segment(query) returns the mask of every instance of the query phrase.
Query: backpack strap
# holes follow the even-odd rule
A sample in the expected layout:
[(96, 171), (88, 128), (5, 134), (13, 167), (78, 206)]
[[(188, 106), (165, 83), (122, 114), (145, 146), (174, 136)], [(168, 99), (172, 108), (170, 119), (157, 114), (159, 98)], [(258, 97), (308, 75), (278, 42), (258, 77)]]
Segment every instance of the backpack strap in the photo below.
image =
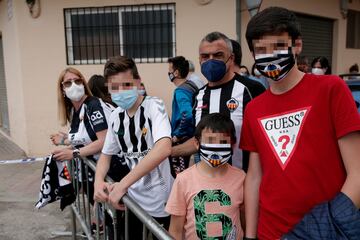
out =
[(194, 95), (197, 93), (198, 93), (199, 90), (197, 86), (191, 81), (187, 80), (187, 81), (180, 85), (179, 88), (184, 89), (190, 92)]

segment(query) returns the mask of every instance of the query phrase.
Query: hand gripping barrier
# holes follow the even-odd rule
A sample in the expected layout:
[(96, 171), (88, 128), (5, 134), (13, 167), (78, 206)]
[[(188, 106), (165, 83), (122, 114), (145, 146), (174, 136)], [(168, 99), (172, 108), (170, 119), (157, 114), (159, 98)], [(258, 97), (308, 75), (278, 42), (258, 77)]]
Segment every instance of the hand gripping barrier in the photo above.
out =
[[(125, 205), (125, 212), (116, 211), (109, 203), (99, 203), (93, 202), (93, 187), (94, 175), (96, 168), (95, 162), (86, 158), (76, 158), (68, 162), (68, 166), (70, 170), (75, 191), (77, 195), (76, 201), (71, 205), (72, 239), (75, 240), (79, 236), (90, 240), (97, 239), (131, 240), (129, 237), (128, 214), (130, 209), (134, 214), (144, 225), (142, 237), (143, 240), (148, 239), (148, 231), (149, 231), (160, 240), (168, 240), (173, 239), (165, 229), (145, 211), (132, 199), (127, 194), (121, 199)], [(119, 213), (124, 214), (125, 215), (124, 232), (119, 231)], [(77, 233), (77, 221), (80, 225), (82, 234)], [(111, 183), (115, 182), (108, 176), (106, 176), (106, 181)]]

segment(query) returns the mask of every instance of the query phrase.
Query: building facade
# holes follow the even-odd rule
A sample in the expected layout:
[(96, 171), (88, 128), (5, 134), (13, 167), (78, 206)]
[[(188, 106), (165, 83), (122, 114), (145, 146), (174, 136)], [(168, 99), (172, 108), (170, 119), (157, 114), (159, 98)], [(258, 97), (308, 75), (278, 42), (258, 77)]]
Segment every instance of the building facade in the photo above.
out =
[[(168, 67), (167, 58), (181, 54), (195, 63), (196, 72), (200, 74), (200, 67), (198, 61), (198, 47), (201, 39), (210, 31), (220, 31), (234, 39), (238, 39), (243, 47), (243, 64), (251, 68), (253, 61), (245, 40), (246, 25), (250, 18), (245, 0), (120, 0), (81, 0), (67, 1), (35, 0), (36, 4), (31, 13), (25, 0), (0, 0), (0, 123), (2, 131), (30, 156), (41, 156), (49, 153), (53, 147), (50, 142), (49, 135), (61, 129), (57, 117), (57, 106), (56, 83), (60, 72), (69, 65), (79, 69), (87, 79), (94, 74), (102, 74), (104, 63), (109, 56), (121, 54), (133, 56), (138, 64), (139, 71), (148, 93), (164, 99), (170, 113), (173, 87), (167, 76)], [(331, 59), (334, 74), (346, 73), (350, 65), (360, 62), (359, 26), (355, 25), (359, 22), (360, 0), (347, 1), (348, 16), (342, 15), (341, 0), (296, 1), (288, 0), (263, 0), (260, 9), (270, 6), (282, 6), (291, 9), (299, 16), (306, 32), (304, 39), (304, 51), (310, 57), (323, 54)]]

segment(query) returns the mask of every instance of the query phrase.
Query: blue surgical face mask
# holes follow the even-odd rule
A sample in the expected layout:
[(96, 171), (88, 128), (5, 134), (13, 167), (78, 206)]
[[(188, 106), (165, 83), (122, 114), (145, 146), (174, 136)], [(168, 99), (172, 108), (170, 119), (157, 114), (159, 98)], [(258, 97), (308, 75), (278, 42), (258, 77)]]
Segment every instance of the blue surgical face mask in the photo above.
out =
[(145, 92), (145, 90), (138, 90), (138, 94), (144, 96)]
[(128, 110), (126, 109), (130, 109), (133, 106), (136, 101), (138, 97), (138, 92), (137, 88), (133, 88), (135, 89), (127, 90), (122, 90), (121, 92), (115, 93), (111, 93), (111, 98), (113, 102), (123, 109)]
[(226, 63), (229, 59), (225, 62), (221, 61), (222, 60), (210, 59), (201, 64), (201, 71), (203, 75), (204, 75), (209, 82), (215, 82), (219, 81), (225, 76), (226, 72)]

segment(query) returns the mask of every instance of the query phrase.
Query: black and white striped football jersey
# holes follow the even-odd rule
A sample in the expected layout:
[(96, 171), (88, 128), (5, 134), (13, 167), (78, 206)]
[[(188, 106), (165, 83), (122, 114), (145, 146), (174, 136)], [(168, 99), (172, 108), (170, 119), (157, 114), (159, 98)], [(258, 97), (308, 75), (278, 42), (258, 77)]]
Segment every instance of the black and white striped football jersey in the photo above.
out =
[[(157, 141), (163, 138), (171, 138), (171, 128), (168, 115), (166, 112), (165, 105), (161, 99), (154, 97), (146, 96), (133, 117), (130, 117), (125, 110), (119, 107), (114, 110), (110, 117), (110, 124), (102, 152), (108, 155), (116, 154), (119, 152), (124, 157), (126, 162), (131, 170), (140, 162), (153, 147)], [(129, 195), (146, 211), (152, 216), (157, 217), (163, 217), (168, 216), (164, 209), (172, 185), (173, 179), (170, 173), (169, 159), (165, 159), (161, 164), (154, 169), (147, 175), (141, 178), (128, 189)]]
[(248, 88), (244, 84), (239, 81), (239, 75), (235, 75), (232, 80), (219, 86), (213, 87), (206, 86), (200, 90), (196, 98), (194, 109), (194, 114), (196, 126), (203, 117), (211, 113), (221, 113), (231, 118), (235, 126), (237, 141), (233, 148), (233, 155), (231, 160), (231, 164), (239, 168), (243, 168), (243, 155), (241, 149), (239, 149), (239, 145), (244, 112), (245, 107), (252, 98)]

